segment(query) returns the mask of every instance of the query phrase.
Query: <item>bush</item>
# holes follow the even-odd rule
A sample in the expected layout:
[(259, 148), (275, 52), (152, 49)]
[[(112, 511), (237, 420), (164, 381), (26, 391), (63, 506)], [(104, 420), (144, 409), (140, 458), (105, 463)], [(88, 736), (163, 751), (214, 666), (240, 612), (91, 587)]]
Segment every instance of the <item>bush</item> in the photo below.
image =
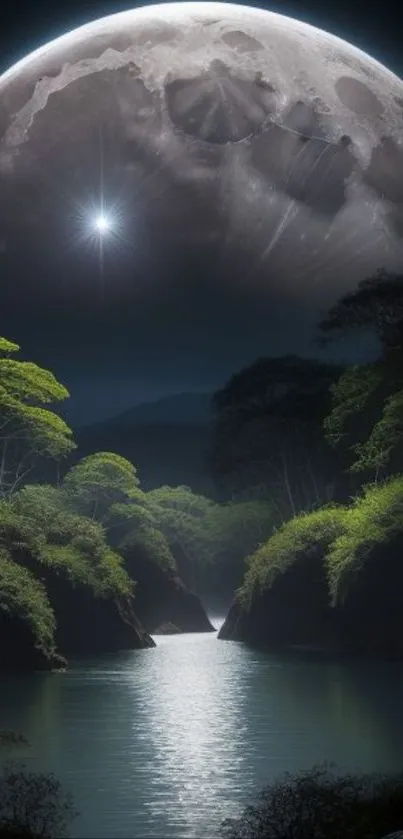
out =
[(0, 777), (0, 831), (14, 832), (18, 835), (24, 835), (46, 839), (61, 839), (67, 835), (69, 822), (75, 817), (72, 799), (68, 793), (64, 792), (60, 783), (52, 774), (46, 774), (29, 772), (23, 764), (13, 764), (7, 766)]
[[(331, 598), (334, 605), (343, 599), (352, 582), (372, 555), (375, 548), (383, 544), (385, 548), (398, 535), (403, 533), (403, 479), (398, 477), (381, 484), (370, 486), (365, 489), (364, 495), (357, 498), (350, 508), (346, 510), (343, 525), (343, 532), (339, 534), (327, 552), (326, 560)], [(380, 573), (387, 573), (386, 569)]]
[[(61, 839), (68, 835), (68, 826), (76, 816), (71, 795), (63, 790), (62, 786), (53, 774), (36, 773), (29, 771), (23, 763), (8, 760), (0, 775), (0, 839), (23, 839)], [(25, 737), (12, 731), (0, 731), (0, 749), (7, 757), (9, 752), (19, 747), (25, 747), (29, 745)]]
[(176, 572), (176, 563), (167, 540), (163, 533), (155, 527), (148, 525), (143, 525), (128, 532), (119, 545), (119, 549), (126, 560), (127, 567), (130, 573), (130, 560), (138, 556), (154, 564), (163, 570)]
[(14, 832), (18, 835), (24, 835), (46, 839), (61, 839), (68, 834), (68, 826), (75, 815), (72, 798), (68, 793), (64, 792), (60, 782), (52, 774), (46, 775), (41, 773), (29, 772), (23, 764), (8, 764), (0, 778), (0, 831)]
[(248, 609), (251, 605), (254, 594), (261, 594), (272, 586), (279, 574), (283, 574), (299, 559), (311, 556), (321, 549), (323, 554), (329, 545), (342, 530), (346, 511), (343, 507), (329, 506), (310, 513), (305, 513), (295, 517), (287, 522), (247, 560), (248, 567), (243, 584), (238, 593), (238, 600), (243, 607)]
[[(31, 485), (23, 488), (13, 499), (13, 511), (35, 532), (42, 535), (42, 542), (35, 556), (37, 563), (47, 567), (57, 574), (62, 574), (71, 586), (84, 585), (91, 588), (95, 596), (107, 597), (127, 596), (132, 593), (132, 583), (124, 567), (123, 559), (111, 549), (107, 541), (105, 528), (97, 521), (78, 514), (69, 508), (61, 491), (49, 486)], [(20, 561), (13, 544), (13, 558)]]
[(255, 805), (247, 807), (240, 818), (225, 821), (221, 827), (221, 835), (226, 839), (377, 839), (400, 828), (403, 823), (403, 775), (394, 776), (366, 775), (349, 775), (341, 776), (334, 774), (325, 766), (295, 775), (286, 774), (283, 779), (273, 783), (261, 792)]
[(23, 622), (30, 630), (35, 647), (50, 659), (55, 653), (54, 635), (55, 629), (55, 617), (47, 595), (46, 589), (40, 581), (36, 579), (30, 571), (12, 560), (4, 548), (0, 547), (0, 624), (2, 616), (14, 616)]

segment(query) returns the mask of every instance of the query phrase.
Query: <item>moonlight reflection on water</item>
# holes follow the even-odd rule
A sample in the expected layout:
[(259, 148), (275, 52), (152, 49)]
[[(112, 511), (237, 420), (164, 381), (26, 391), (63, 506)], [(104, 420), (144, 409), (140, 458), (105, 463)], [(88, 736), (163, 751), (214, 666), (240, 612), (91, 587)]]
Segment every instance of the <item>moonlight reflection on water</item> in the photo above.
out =
[(349, 770), (401, 770), (403, 679), (400, 664), (325, 661), (300, 654), (265, 654), (251, 650), (238, 643), (217, 641), (214, 634), (158, 637), (156, 649), (130, 652), (74, 663), (66, 673), (3, 677), (0, 699), (2, 726), (23, 732), (32, 743), (30, 762), (35, 766), (54, 771), (73, 792), (80, 815), (73, 827), (72, 836), (90, 839), (94, 836), (142, 839), (175, 839), (215, 837), (221, 820), (239, 812), (262, 785), (285, 771), (309, 768), (328, 759)]

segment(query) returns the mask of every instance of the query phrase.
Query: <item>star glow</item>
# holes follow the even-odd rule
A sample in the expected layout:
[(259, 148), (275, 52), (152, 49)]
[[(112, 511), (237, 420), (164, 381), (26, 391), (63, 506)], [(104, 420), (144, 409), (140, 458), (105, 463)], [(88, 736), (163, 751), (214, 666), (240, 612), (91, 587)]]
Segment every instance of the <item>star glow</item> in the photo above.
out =
[(101, 214), (96, 217), (95, 222), (95, 226), (98, 232), (102, 235), (108, 232), (110, 228), (110, 224), (108, 218), (103, 214)]

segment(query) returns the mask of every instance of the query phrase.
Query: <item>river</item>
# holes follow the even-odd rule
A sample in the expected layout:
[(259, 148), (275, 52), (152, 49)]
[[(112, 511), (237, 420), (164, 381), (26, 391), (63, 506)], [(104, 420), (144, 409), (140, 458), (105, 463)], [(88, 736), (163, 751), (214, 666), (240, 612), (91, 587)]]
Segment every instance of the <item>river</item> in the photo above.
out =
[(327, 759), (348, 770), (401, 770), (403, 761), (403, 664), (316, 660), (306, 653), (270, 654), (252, 651), (241, 644), (217, 641), (214, 634), (158, 637), (156, 649), (127, 652), (72, 663), (67, 673), (2, 676), (0, 695), (0, 727), (18, 730), (30, 740), (31, 748), (25, 757), (30, 766), (54, 772), (73, 793), (79, 815), (72, 828), (72, 837), (181, 839), (185, 837), (213, 838), (222, 819), (238, 813), (264, 783), (284, 772), (313, 767)]

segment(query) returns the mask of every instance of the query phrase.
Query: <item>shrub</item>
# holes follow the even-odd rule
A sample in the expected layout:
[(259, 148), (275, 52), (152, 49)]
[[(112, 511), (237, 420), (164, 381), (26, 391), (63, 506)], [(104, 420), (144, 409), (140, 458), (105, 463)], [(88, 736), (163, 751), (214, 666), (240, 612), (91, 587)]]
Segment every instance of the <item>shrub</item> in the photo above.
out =
[(67, 835), (69, 823), (75, 815), (72, 798), (68, 793), (64, 792), (60, 782), (51, 774), (29, 772), (24, 765), (15, 763), (7, 766), (0, 777), (0, 830), (13, 831), (24, 835), (46, 839), (61, 839)]
[(31, 572), (11, 559), (5, 549), (0, 547), (0, 611), (11, 616), (15, 616), (27, 624), (32, 634), (33, 641), (37, 649), (44, 653), (48, 657), (52, 656), (55, 650), (54, 636), (55, 628), (55, 618), (45, 588), (41, 582), (35, 579)]
[(399, 533), (403, 533), (403, 478), (398, 477), (379, 485), (373, 485), (366, 488), (363, 495), (356, 499), (350, 508), (346, 509), (343, 524), (343, 531), (338, 534), (327, 552), (326, 561), (332, 603), (334, 604), (342, 600), (353, 578), (357, 575), (376, 547), (392, 541)]
[(295, 775), (286, 774), (283, 778), (273, 783), (261, 792), (255, 805), (247, 807), (240, 818), (228, 820), (221, 825), (221, 835), (226, 839), (378, 839), (403, 825), (403, 775), (392, 777), (376, 775), (349, 775), (341, 776), (334, 774), (325, 766)]
[(238, 592), (238, 600), (244, 608), (249, 609), (254, 594), (260, 594), (271, 587), (279, 574), (283, 573), (301, 557), (314, 556), (320, 548), (324, 553), (328, 546), (343, 529), (345, 514), (345, 509), (341, 507), (329, 506), (313, 512), (302, 514), (288, 521), (263, 545), (247, 560), (248, 567), (243, 584)]
[[(61, 839), (68, 835), (68, 826), (76, 816), (71, 795), (63, 790), (62, 786), (54, 775), (28, 771), (24, 763), (9, 760), (3, 768), (0, 777), (0, 839), (23, 839)], [(0, 749), (7, 754), (13, 749), (29, 745), (25, 737), (12, 731), (0, 731)]]

